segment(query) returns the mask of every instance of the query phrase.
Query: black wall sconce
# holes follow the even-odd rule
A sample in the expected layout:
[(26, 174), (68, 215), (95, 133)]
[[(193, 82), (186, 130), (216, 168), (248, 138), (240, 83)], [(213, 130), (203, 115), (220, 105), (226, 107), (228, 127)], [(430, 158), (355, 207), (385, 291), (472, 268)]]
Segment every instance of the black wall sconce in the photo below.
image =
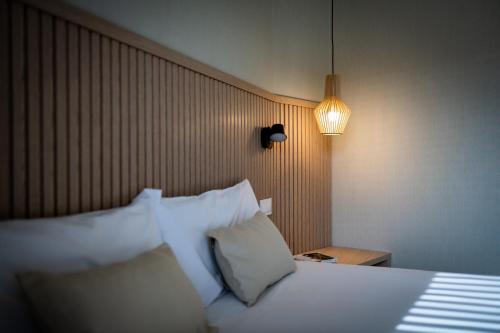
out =
[(287, 135), (285, 134), (284, 125), (282, 124), (275, 124), (271, 126), (273, 127), (266, 127), (262, 128), (261, 133), (261, 143), (263, 148), (271, 149), (273, 147), (273, 143), (276, 142), (282, 142), (286, 140), (287, 139)]

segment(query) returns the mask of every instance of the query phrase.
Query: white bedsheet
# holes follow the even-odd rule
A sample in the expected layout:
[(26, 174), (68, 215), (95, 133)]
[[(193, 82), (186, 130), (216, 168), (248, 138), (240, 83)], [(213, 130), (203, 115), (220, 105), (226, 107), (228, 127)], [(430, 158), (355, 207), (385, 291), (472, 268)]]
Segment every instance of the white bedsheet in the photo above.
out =
[[(500, 277), (492, 277), (389, 268), (303, 262), (297, 262), (298, 270), (267, 290), (253, 307), (248, 308), (230, 293), (224, 295), (206, 309), (210, 324), (218, 327), (220, 333), (231, 332), (335, 332), (341, 333), (356, 332), (374, 333), (379, 332), (459, 332), (470, 333), (500, 331)], [(478, 290), (490, 290), (479, 294), (470, 294), (471, 288)]]

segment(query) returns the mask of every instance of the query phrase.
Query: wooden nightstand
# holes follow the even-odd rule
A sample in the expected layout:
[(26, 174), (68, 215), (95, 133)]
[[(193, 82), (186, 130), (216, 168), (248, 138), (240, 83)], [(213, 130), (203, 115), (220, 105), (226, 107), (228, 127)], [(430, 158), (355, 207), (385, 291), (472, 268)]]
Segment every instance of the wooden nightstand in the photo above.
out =
[(342, 247), (327, 247), (315, 250), (306, 252), (304, 253), (317, 252), (337, 258), (337, 263), (344, 264), (359, 265), (374, 266), (391, 267), (391, 253), (386, 252)]

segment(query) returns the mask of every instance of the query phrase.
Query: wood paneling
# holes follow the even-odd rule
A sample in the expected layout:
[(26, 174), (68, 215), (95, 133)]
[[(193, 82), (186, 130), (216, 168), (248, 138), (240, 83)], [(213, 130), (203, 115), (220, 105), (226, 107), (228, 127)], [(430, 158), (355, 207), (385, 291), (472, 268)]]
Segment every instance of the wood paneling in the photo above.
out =
[[(0, 219), (62, 215), (125, 205), (145, 187), (163, 188), (164, 195), (192, 195), (211, 189), (230, 186), (245, 178), (249, 179), (259, 199), (273, 197), (273, 220), (295, 253), (330, 245), (330, 151), (328, 138), (320, 135), (315, 123), (312, 102), (277, 96), (176, 53), (146, 39), (114, 26), (88, 14), (59, 3), (22, 0), (0, 0), (0, 128), (1, 163), (0, 168)], [(268, 150), (260, 148), (260, 128), (277, 122), (285, 124), (288, 140)]]

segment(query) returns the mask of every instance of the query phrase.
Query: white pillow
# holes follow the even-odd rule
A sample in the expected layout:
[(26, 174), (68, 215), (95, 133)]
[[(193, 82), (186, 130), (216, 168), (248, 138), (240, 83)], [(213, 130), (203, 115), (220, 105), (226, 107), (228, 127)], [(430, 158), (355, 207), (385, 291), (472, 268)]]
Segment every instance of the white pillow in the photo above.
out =
[(258, 203), (249, 181), (245, 180), (232, 187), (221, 190), (213, 190), (197, 196), (166, 198), (161, 199), (158, 220), (163, 239), (171, 247), (183, 269), (190, 279), (202, 299), (205, 306), (209, 305), (223, 291), (223, 283), (211, 250), (206, 232), (213, 229), (229, 226), (252, 218), (259, 209)]
[(63, 217), (9, 221), (0, 223), (0, 314), (0, 332), (29, 332), (34, 330), (25, 306), (22, 292), (15, 278), (15, 274), (29, 271), (62, 272), (76, 271), (127, 260), (163, 244), (156, 220), (154, 211), (161, 197), (161, 190), (145, 190), (127, 207)]

